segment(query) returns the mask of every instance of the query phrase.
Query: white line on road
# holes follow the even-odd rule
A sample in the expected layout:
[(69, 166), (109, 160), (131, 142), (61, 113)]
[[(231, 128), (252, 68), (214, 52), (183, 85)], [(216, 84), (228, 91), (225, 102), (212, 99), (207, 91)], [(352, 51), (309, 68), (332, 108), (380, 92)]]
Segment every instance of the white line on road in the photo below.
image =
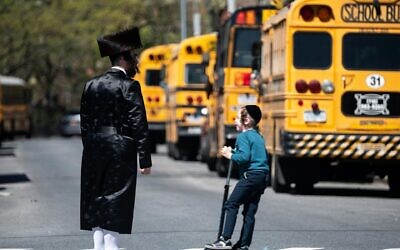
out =
[(31, 248), (0, 248), (0, 250), (34, 250)]
[(310, 247), (312, 248), (306, 247), (291, 247), (293, 248), (278, 249), (281, 250), (321, 250), (325, 248), (316, 248)]
[[(126, 248), (117, 248), (120, 250), (126, 250)], [(93, 249), (80, 249), (83, 250), (95, 250)], [(2, 250), (1, 248), (0, 250)]]
[[(0, 192), (0, 196), (5, 196), (3, 197), (10, 196), (11, 193), (7, 192)], [(2, 250), (2, 249), (1, 248), (1, 250)], [(7, 250), (8, 250), (8, 249), (7, 248)]]
[[(117, 248), (120, 250), (126, 250), (126, 248)], [(93, 249), (80, 249), (83, 250), (95, 250)], [(2, 250), (1, 248), (0, 250)]]

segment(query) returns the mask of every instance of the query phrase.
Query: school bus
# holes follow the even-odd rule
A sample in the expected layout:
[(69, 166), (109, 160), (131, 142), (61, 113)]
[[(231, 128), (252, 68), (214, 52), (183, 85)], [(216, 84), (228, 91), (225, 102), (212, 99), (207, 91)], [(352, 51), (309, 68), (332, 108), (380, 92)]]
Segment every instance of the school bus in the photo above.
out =
[(16, 77), (8, 76), (4, 76), (0, 75), (0, 139), (3, 139), (5, 137), (13, 138), (16, 134), (23, 134), (27, 137), (30, 137), (32, 132), (31, 116), (30, 101), (30, 91), (26, 84), (24, 80)]
[(166, 85), (168, 114), (168, 118), (166, 126), (166, 138), (168, 155), (175, 159), (186, 159), (193, 160), (197, 159), (199, 149), (201, 128), (200, 127), (204, 120), (204, 116), (206, 113), (207, 100), (205, 91), (206, 83), (205, 85), (204, 66), (202, 62), (203, 53), (208, 53), (215, 49), (216, 37), (216, 33), (212, 33), (203, 35), (191, 37), (181, 41), (178, 47), (174, 48), (171, 60), (166, 64)]
[[(210, 158), (209, 156), (211, 144), (210, 139), (210, 128), (211, 124), (215, 124), (215, 113), (216, 98), (215, 94), (212, 90), (214, 83), (214, 76), (216, 60), (216, 51), (214, 50), (209, 53), (203, 54), (203, 59), (202, 63), (204, 66), (205, 74), (206, 88), (205, 89), (208, 101), (207, 104), (207, 112), (203, 123), (201, 126), (200, 147), (199, 151), (200, 161), (206, 163), (210, 171), (215, 171), (215, 163), (214, 158)], [(212, 145), (215, 147), (217, 145)]]
[(238, 109), (242, 106), (249, 104), (258, 104), (257, 92), (250, 85), (250, 78), (253, 61), (252, 53), (253, 47), (260, 43), (261, 37), (261, 24), (276, 12), (275, 7), (271, 5), (267, 6), (250, 6), (238, 9), (229, 17), (219, 29), (218, 34), (216, 57), (216, 61), (214, 73), (214, 83), (209, 94), (213, 106), (209, 113), (209, 122), (207, 125), (207, 130), (202, 133), (202, 151), (203, 161), (207, 162), (209, 169), (216, 169), (218, 175), (223, 176), (227, 174), (228, 162), (219, 154), (219, 149), (225, 145), (234, 147), (237, 134), (234, 124)]
[(160, 45), (148, 48), (141, 53), (139, 59), (139, 72), (135, 77), (141, 84), (142, 92), (146, 109), (146, 114), (148, 122), (151, 141), (151, 149), (152, 153), (156, 153), (156, 145), (159, 144), (165, 143), (165, 126), (167, 118), (165, 94), (163, 88), (159, 85), (162, 81), (162, 69), (166, 62), (170, 59), (172, 50), (177, 44), (167, 44), (165, 45)]
[(262, 30), (261, 78), (258, 87), (263, 107), (263, 132), (272, 161), (271, 178), (273, 189), (278, 192), (285, 192), (292, 186), (301, 191), (310, 191), (316, 182), (324, 180), (368, 181), (373, 176), (388, 177), (390, 190), (400, 193), (400, 87), (398, 83), (400, 76), (400, 2), (392, 0), (343, 0), (339, 1), (323, 0), (296, 0), (288, 7), (282, 9), (264, 24)]

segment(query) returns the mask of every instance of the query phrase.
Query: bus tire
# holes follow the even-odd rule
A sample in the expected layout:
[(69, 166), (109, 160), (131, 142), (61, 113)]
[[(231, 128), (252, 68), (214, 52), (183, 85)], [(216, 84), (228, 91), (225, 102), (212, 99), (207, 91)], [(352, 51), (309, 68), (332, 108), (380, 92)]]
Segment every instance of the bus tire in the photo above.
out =
[(285, 165), (287, 162), (285, 158), (276, 155), (272, 155), (271, 174), (271, 185), (273, 190), (277, 193), (281, 193), (288, 192), (290, 188), (290, 186), (284, 173)]
[(225, 163), (225, 162), (224, 158), (217, 158), (216, 163), (216, 170), (219, 177), (226, 177), (227, 175), (227, 171), (228, 173), (227, 169), (228, 167)]
[(392, 193), (396, 195), (400, 195), (400, 170), (396, 170), (391, 170), (388, 175), (388, 183), (391, 194)]
[(210, 172), (211, 171), (216, 171), (216, 158), (208, 158), (206, 161), (207, 166)]

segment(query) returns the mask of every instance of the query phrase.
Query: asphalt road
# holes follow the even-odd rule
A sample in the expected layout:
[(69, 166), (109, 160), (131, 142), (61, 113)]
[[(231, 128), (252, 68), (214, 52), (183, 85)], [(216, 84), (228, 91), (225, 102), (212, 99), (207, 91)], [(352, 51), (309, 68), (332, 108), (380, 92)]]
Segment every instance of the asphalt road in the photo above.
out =
[[(92, 247), (91, 232), (79, 231), (79, 207), (81, 144), (79, 137), (65, 139), (55, 137), (5, 142), (0, 150), (0, 249), (88, 249)], [(309, 195), (285, 194), (275, 194), (271, 189), (267, 190), (260, 203), (253, 242), (251, 249), (264, 250), (293, 249), (335, 249), (345, 250), (360, 249), (364, 250), (400, 249), (400, 198), (390, 197), (386, 183), (376, 182), (369, 184), (319, 183), (314, 193)], [(149, 176), (138, 176), (137, 197), (133, 231), (133, 235), (122, 235), (120, 239), (120, 248), (140, 250), (167, 250), (196, 249), (215, 239), (218, 223), (225, 180), (208, 171), (206, 165), (196, 162), (170, 160), (165, 153), (165, 147), (159, 147), (160, 153), (153, 156), (153, 173)], [(237, 239), (239, 233), (235, 232), (233, 240)], [(236, 229), (240, 229), (240, 216)]]

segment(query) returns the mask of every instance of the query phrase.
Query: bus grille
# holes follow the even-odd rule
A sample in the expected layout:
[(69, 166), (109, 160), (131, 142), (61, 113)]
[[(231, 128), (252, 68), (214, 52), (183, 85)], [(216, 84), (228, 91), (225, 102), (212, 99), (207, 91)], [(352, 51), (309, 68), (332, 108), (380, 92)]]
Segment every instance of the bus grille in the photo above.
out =
[(400, 160), (400, 135), (365, 135), (343, 134), (322, 134), (300, 133), (286, 133), (281, 137), (284, 141), (282, 143), (285, 154), (296, 157), (309, 157), (328, 158), (351, 159), (371, 159), (394, 160)]

